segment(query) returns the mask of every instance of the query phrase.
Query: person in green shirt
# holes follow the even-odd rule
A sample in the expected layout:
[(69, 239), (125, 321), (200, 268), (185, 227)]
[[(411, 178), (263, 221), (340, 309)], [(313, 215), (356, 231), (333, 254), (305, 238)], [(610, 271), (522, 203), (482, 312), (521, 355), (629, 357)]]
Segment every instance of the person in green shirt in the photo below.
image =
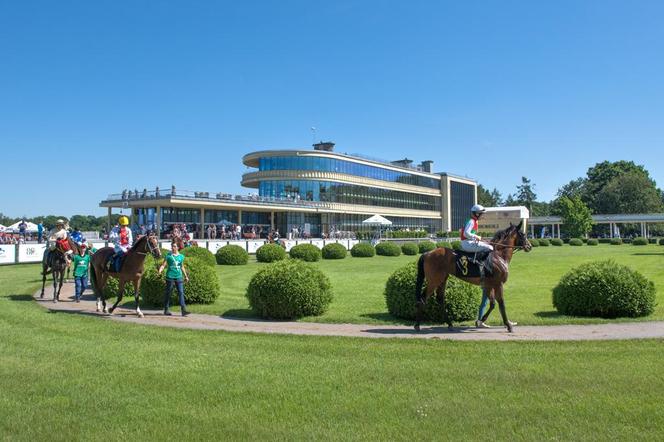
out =
[(81, 244), (79, 254), (73, 256), (75, 288), (75, 302), (78, 304), (83, 293), (87, 287), (88, 275), (88, 271), (90, 260), (90, 256), (87, 252), (87, 248), (85, 244)]
[(184, 295), (183, 277), (187, 283), (189, 279), (184, 263), (184, 255), (180, 254), (178, 244), (174, 242), (171, 245), (171, 252), (167, 254), (158, 271), (160, 275), (166, 267), (166, 289), (164, 295), (164, 315), (171, 316), (169, 309), (170, 303), (170, 297), (174, 286), (177, 288), (182, 317), (190, 315), (186, 309)]

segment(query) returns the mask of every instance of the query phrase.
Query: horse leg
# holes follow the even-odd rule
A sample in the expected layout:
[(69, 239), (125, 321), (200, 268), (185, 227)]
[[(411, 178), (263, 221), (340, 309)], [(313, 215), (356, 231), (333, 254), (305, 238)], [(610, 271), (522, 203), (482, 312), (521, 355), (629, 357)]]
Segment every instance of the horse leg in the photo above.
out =
[(118, 304), (122, 301), (126, 282), (124, 279), (120, 278), (119, 280), (119, 284), (118, 295), (117, 299), (113, 306), (109, 309), (109, 313), (112, 314), (116, 308)]
[(57, 276), (58, 272), (54, 269), (52, 272), (53, 286), (53, 303), (57, 303), (58, 302), (57, 295)]
[(488, 289), (488, 296), (490, 304), (489, 303), (489, 308), (486, 313), (482, 316), (481, 320), (483, 323), (487, 321), (488, 317), (495, 307), (495, 300), (496, 298), (495, 293), (495, 289)]
[(139, 305), (140, 297), (139, 291), (140, 285), (141, 280), (139, 279), (134, 281), (133, 286), (134, 284), (134, 292), (136, 307), (136, 312), (139, 317), (142, 318), (144, 317)]
[(63, 286), (64, 278), (63, 279), (64, 273), (63, 271), (60, 276), (60, 279), (58, 284), (57, 297), (58, 301), (59, 299), (59, 298), (62, 286)]
[(416, 294), (415, 292), (416, 304), (416, 321), (414, 327), (415, 331), (420, 331), (420, 324), (423, 317), (424, 307), (426, 303), (428, 296), (423, 296), (422, 292), (422, 288), (426, 278), (424, 267), (424, 260), (426, 255), (422, 255), (419, 259), (417, 265)]
[(447, 324), (450, 331), (453, 327), (452, 323), (449, 319), (446, 308), (446, 298), (445, 294), (446, 288), (446, 283), (449, 275), (445, 275), (442, 282), (438, 286), (436, 290), (437, 294), (436, 298), (437, 302), (441, 307), (443, 312), (443, 322)]
[(505, 305), (502, 286), (496, 289), (497, 295), (496, 293), (496, 298), (498, 302), (499, 308), (502, 318), (504, 324), (507, 328), (508, 332), (513, 332), (513, 328), (512, 324), (507, 317)]
[(44, 295), (46, 279), (47, 279), (46, 274), (46, 270), (44, 266), (44, 269), (42, 273), (42, 287), (40, 295), (40, 299), (43, 299)]

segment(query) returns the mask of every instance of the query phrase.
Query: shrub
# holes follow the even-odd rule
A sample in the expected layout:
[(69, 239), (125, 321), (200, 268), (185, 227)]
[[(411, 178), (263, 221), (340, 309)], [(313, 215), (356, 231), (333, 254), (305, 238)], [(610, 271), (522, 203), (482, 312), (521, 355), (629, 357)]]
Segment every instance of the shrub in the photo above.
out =
[(401, 256), (401, 248), (397, 245), (393, 243), (389, 242), (380, 242), (375, 246), (376, 254), (383, 256)]
[(637, 237), (632, 241), (632, 245), (639, 246), (649, 245), (648, 239), (643, 237)]
[(658, 243), (658, 239), (656, 238), (649, 238), (648, 240), (649, 244), (656, 244)]
[(280, 245), (276, 244), (272, 244), (268, 243), (258, 248), (256, 252), (256, 258), (258, 262), (270, 263), (271, 262), (282, 260), (286, 258), (286, 252)]
[(375, 254), (375, 248), (371, 244), (367, 243), (358, 243), (351, 248), (351, 256), (356, 257), (373, 257)]
[(592, 239), (588, 239), (587, 244), (589, 246), (596, 246), (600, 243), (599, 242), (597, 239), (591, 238)]
[(582, 242), (585, 244), (588, 242), (588, 238), (583, 237), (585, 238), (581, 238)]
[(562, 240), (564, 244), (568, 244), (570, 240), (569, 238), (563, 238)]
[[(385, 289), (386, 302), (389, 313), (394, 317), (411, 320), (415, 319), (416, 309), (416, 303), (415, 290), (417, 270), (417, 263), (413, 262), (397, 270), (388, 278)], [(475, 318), (481, 297), (481, 291), (479, 287), (464, 282), (456, 278), (448, 278), (446, 289), (446, 308), (449, 318), (453, 322), (460, 322), (470, 320)], [(424, 317), (426, 321), (435, 322), (441, 322), (443, 318), (443, 310), (437, 302), (433, 294), (428, 300), (425, 308)]]
[(435, 249), (436, 248), (436, 244), (431, 241), (423, 241), (418, 243), (419, 254), (420, 253), (425, 253)]
[(452, 241), (452, 248), (455, 250), (461, 250), (461, 244), (462, 244), (460, 240), (454, 240), (456, 241)]
[(610, 244), (613, 245), (622, 245), (623, 243), (622, 239), (620, 238), (611, 238)]
[(532, 247), (539, 247), (540, 245), (539, 240), (534, 238), (532, 239), (529, 240), (529, 241)]
[(572, 238), (571, 240), (570, 238), (569, 245), (572, 246), (581, 246), (583, 245), (583, 241), (579, 238)]
[[(119, 289), (119, 282), (117, 278), (109, 277), (103, 291), (105, 299), (117, 298)], [(156, 269), (156, 266), (160, 264), (162, 260), (156, 261), (151, 255), (147, 255), (144, 264), (144, 274), (151, 269)], [(125, 298), (134, 296), (133, 283), (129, 282), (125, 284), (124, 296)], [(166, 257), (164, 252), (162, 249), (162, 257)], [(90, 288), (92, 291), (92, 280)], [(145, 281), (145, 275), (142, 280)], [(141, 286), (141, 295), (143, 291)]]
[(655, 285), (639, 273), (627, 267), (609, 260), (588, 263), (581, 265), (563, 276), (553, 292), (553, 305), (562, 314), (568, 315), (601, 317), (605, 318), (646, 316), (654, 312), (655, 302)]
[(549, 239), (546, 239), (544, 238), (539, 240), (539, 243), (541, 247), (546, 247), (550, 246), (550, 242)]
[(322, 255), (323, 259), (344, 259), (347, 255), (347, 251), (346, 247), (341, 244), (337, 243), (331, 243), (324, 246), (322, 250)]
[(305, 244), (299, 244), (295, 246), (290, 249), (289, 254), (292, 259), (300, 259), (304, 261), (311, 262), (315, 262), (320, 260), (322, 255), (321, 250), (313, 244)]
[(401, 250), (404, 255), (417, 255), (419, 252), (419, 248), (417, 244), (415, 243), (405, 243), (401, 246)]
[(564, 244), (563, 240), (562, 240), (558, 238), (554, 238), (550, 240), (551, 245), (554, 246), (561, 246)]
[(316, 316), (325, 312), (332, 299), (332, 294), (329, 279), (318, 269), (300, 260), (286, 260), (267, 265), (256, 273), (251, 279), (246, 292), (246, 296), (253, 311), (258, 315), (264, 318), (279, 319), (289, 319), (307, 316)]
[[(220, 293), (220, 285), (215, 268), (198, 258), (194, 257), (186, 257), (184, 263), (186, 269), (189, 277), (189, 282), (185, 282), (184, 286), (185, 302), (188, 304), (210, 304), (215, 302)], [(163, 298), (166, 285), (164, 273), (158, 275), (156, 265), (149, 268), (146, 267), (146, 271), (143, 276), (141, 287), (141, 294), (147, 303), (156, 306), (163, 306)], [(178, 305), (177, 296), (177, 290), (174, 288), (171, 294), (171, 305)]]
[(610, 244), (611, 242), (611, 238), (601, 238), (598, 240), (600, 244)]
[(216, 259), (214, 254), (207, 249), (202, 247), (194, 246), (196, 247), (186, 247), (179, 252), (186, 257), (194, 257), (198, 258), (203, 262), (211, 266), (216, 266)]
[[(445, 248), (452, 249), (452, 245), (451, 242), (447, 241), (440, 241), (436, 243), (436, 247), (441, 248)], [(419, 249), (418, 250), (419, 252)]]
[(215, 256), (217, 264), (224, 265), (245, 265), (248, 263), (249, 255), (247, 251), (243, 247), (236, 245), (227, 245), (218, 249)]
[(664, 246), (664, 238), (661, 238), (659, 241), (659, 245), (660, 245)]

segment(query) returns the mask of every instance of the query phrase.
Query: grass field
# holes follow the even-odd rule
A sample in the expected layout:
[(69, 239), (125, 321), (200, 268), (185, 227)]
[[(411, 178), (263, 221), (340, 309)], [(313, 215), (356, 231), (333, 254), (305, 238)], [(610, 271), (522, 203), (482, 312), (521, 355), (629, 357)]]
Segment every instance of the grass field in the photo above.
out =
[[(510, 318), (524, 325), (532, 325), (606, 322), (600, 319), (576, 318), (559, 315), (552, 306), (552, 290), (563, 274), (582, 263), (594, 260), (614, 258), (617, 262), (638, 270), (655, 282), (658, 292), (658, 305), (654, 314), (643, 320), (664, 319), (664, 247), (659, 245), (639, 246), (624, 245), (620, 246), (602, 245), (594, 247), (573, 247), (566, 245), (562, 247), (535, 248), (531, 253), (517, 253), (512, 262), (509, 279), (506, 288), (506, 302)], [(349, 258), (342, 260), (323, 260), (315, 264), (330, 277), (335, 297), (328, 311), (321, 317), (304, 319), (310, 321), (352, 323), (402, 323), (388, 316), (383, 293), (386, 279), (396, 269), (418, 258), (413, 256), (361, 258)], [(222, 284), (222, 294), (214, 305), (191, 306), (194, 312), (218, 314), (243, 317), (252, 315), (244, 294), (250, 278), (263, 264), (252, 261), (248, 266), (216, 266)], [(496, 310), (489, 323), (500, 324), (500, 316)]]
[(664, 342), (660, 340), (601, 342), (525, 342), (503, 343), (355, 339), (302, 336), (259, 335), (173, 329), (126, 324), (83, 315), (48, 312), (30, 299), (37, 286), (37, 266), (0, 267), (0, 440), (144, 440), (217, 438), (223, 440), (590, 440), (661, 440), (664, 416), (660, 393), (664, 390)]

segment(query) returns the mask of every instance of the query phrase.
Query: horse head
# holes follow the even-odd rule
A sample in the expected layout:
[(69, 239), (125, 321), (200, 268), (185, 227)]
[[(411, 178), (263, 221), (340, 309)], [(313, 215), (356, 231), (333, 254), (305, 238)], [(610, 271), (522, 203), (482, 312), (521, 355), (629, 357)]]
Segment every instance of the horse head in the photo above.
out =
[(158, 241), (157, 236), (152, 233), (149, 233), (146, 237), (146, 242), (148, 250), (153, 256), (155, 258), (160, 258), (161, 256), (161, 252)]
[(513, 246), (515, 247), (522, 248), (525, 252), (529, 252), (532, 250), (532, 246), (527, 239), (525, 234), (522, 229), (523, 225), (523, 221), (522, 219), (518, 225), (513, 225), (510, 221), (510, 226), (509, 230), (511, 231), (509, 236), (514, 238)]

